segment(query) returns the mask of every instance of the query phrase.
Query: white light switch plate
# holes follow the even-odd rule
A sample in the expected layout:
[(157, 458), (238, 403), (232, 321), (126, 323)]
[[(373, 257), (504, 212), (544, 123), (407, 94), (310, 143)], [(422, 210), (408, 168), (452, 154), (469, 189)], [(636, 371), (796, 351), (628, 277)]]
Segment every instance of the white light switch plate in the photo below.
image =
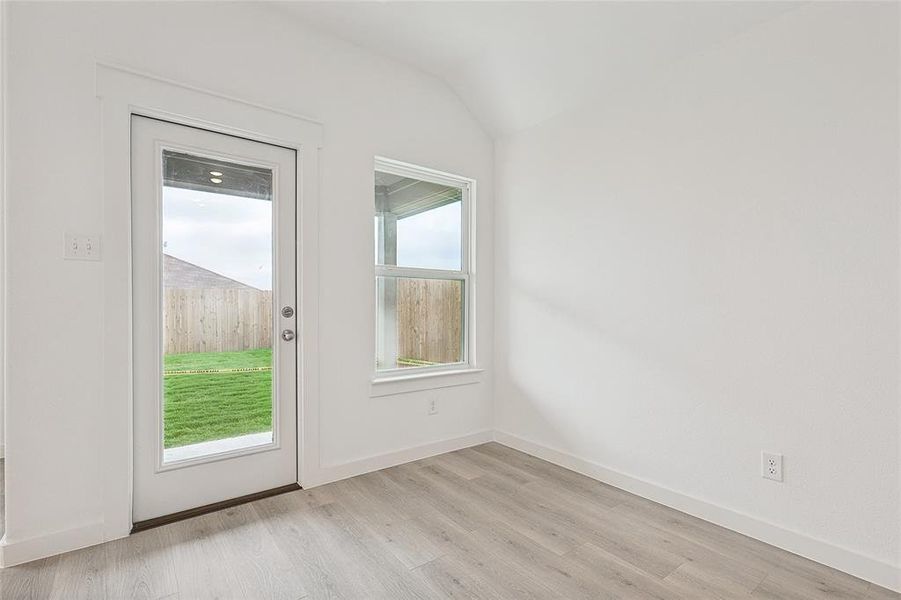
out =
[(97, 261), (101, 260), (101, 252), (102, 248), (100, 235), (88, 234), (81, 234), (65, 233), (65, 244), (64, 257), (68, 260), (78, 260)]

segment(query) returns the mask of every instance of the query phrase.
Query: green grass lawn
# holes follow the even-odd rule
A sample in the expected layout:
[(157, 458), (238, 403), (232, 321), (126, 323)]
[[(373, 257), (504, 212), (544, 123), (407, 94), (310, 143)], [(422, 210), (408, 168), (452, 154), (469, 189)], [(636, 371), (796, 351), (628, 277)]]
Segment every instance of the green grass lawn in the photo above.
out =
[(271, 430), (272, 371), (200, 373), (184, 373), (185, 371), (241, 369), (271, 367), (271, 348), (237, 352), (172, 354), (164, 356), (164, 447), (168, 448)]

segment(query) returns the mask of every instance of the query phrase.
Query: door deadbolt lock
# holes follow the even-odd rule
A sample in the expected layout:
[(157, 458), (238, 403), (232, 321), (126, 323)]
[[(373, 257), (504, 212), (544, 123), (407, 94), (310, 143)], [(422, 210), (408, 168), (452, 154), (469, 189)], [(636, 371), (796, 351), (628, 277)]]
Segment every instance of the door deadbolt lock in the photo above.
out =
[(294, 331), (287, 329), (286, 329), (282, 331), (281, 336), (284, 341), (291, 341), (295, 339), (295, 335)]
[(294, 314), (294, 309), (290, 306), (284, 306), (281, 310), (281, 315), (285, 318), (290, 318), (295, 315)]

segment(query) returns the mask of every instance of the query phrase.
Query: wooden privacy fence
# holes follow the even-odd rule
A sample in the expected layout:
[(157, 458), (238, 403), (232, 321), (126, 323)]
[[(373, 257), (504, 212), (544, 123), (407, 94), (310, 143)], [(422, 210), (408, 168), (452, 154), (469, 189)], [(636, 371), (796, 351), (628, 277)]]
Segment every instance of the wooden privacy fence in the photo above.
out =
[(397, 283), (397, 316), (398, 362), (409, 361), (420, 361), (428, 363), (453, 363), (462, 361), (463, 301), (463, 282), (455, 280), (416, 279), (398, 278)]
[(190, 289), (166, 288), (164, 292), (164, 331), (165, 353), (212, 352), (237, 351), (270, 347), (272, 335), (272, 304), (271, 291), (244, 289), (195, 288)]
[[(272, 292), (249, 289), (206, 288), (164, 288), (164, 349), (166, 354), (236, 351), (270, 347), (272, 336)], [(462, 360), (463, 304), (462, 281), (398, 278), (397, 283), (397, 355), (400, 360), (430, 363), (454, 363)]]

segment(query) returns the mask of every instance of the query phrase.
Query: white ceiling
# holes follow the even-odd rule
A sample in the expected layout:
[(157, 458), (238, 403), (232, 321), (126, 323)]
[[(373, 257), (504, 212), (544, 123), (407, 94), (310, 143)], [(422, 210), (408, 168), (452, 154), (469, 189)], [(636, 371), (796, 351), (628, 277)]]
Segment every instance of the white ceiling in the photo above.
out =
[(795, 2), (620, 2), (288, 2), (277, 5), (308, 23), (362, 47), (412, 65), (441, 78), (451, 86), (488, 131), (497, 137), (518, 131), (594, 99), (598, 99), (620, 87), (800, 5)]

